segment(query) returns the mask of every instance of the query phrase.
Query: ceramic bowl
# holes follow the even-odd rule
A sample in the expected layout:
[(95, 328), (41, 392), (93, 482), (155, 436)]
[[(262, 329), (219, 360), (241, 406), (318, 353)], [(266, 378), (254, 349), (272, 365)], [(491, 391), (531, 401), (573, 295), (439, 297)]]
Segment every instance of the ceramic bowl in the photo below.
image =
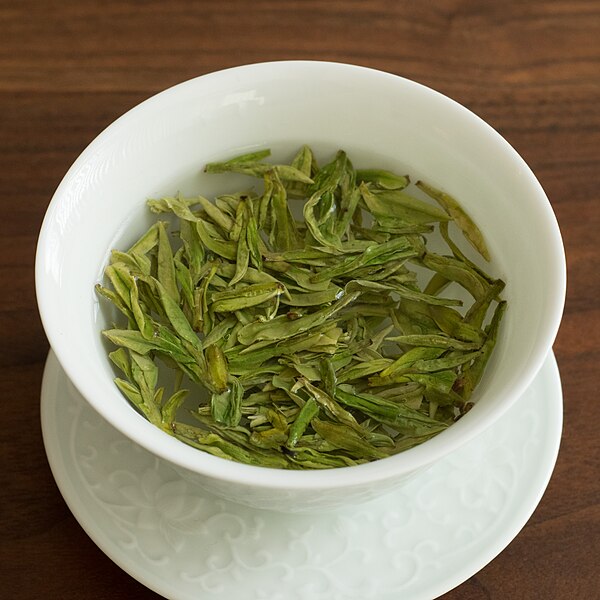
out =
[[(182, 83), (145, 101), (115, 121), (86, 148), (67, 173), (51, 201), (40, 233), (36, 262), (36, 287), (41, 318), (51, 345), (72, 383), (103, 417), (132, 440), (177, 468), (183, 476), (228, 499), (261, 508), (283, 511), (319, 510), (365, 501), (385, 493), (473, 438), (494, 423), (529, 386), (544, 361), (558, 330), (565, 297), (565, 259), (560, 233), (551, 206), (537, 179), (517, 152), (492, 128), (460, 104), (418, 83), (390, 74), (351, 65), (300, 61), (249, 65), (210, 74)], [(455, 195), (483, 231), (493, 258), (487, 269), (507, 282), (504, 298), (509, 302), (496, 350), (475, 396), (476, 406), (463, 418), (432, 440), (396, 456), (359, 466), (323, 471), (285, 471), (238, 464), (193, 449), (151, 425), (130, 406), (113, 384), (114, 375), (100, 332), (108, 322), (93, 287), (100, 280), (110, 249), (130, 244), (151, 222), (144, 200), (161, 195), (204, 193), (240, 189), (238, 180), (202, 174), (204, 163), (260, 148), (271, 147), (275, 159), (288, 160), (302, 143), (311, 145), (319, 156), (328, 157), (340, 147), (347, 151), (356, 166), (377, 166), (423, 178)]]

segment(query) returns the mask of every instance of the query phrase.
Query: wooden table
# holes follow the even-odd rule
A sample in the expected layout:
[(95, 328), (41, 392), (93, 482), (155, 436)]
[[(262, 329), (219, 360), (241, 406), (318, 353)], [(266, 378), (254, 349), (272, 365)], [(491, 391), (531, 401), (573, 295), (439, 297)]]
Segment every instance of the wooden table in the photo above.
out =
[(136, 599), (157, 597), (114, 565), (87, 537), (67, 508), (55, 484), (46, 461), (39, 425), (39, 389), (48, 346), (37, 312), (33, 276), (36, 239), (47, 204), (64, 173), (83, 148), (110, 122), (143, 99), (182, 80), (234, 65), (277, 59), (303, 58), (357, 63), (402, 75), (435, 88), (473, 110), (503, 134), (531, 166), (547, 192), (562, 228), (569, 268), (569, 290), (563, 323), (554, 348), (562, 374), (565, 423), (561, 451), (551, 483), (533, 517), (513, 542), (486, 568), (443, 598), (451, 600), (526, 598), (597, 599), (600, 587), (597, 563), (600, 550), (599, 387), (597, 373), (600, 339), (600, 265), (598, 247), (600, 224), (600, 5), (599, 1), (530, 1), (480, 2), (469, 0), (426, 2), (298, 0), (294, 1), (104, 2), (85, 0), (70, 2), (0, 1), (0, 290), (0, 386), (4, 423), (0, 430), (0, 595), (7, 598)]

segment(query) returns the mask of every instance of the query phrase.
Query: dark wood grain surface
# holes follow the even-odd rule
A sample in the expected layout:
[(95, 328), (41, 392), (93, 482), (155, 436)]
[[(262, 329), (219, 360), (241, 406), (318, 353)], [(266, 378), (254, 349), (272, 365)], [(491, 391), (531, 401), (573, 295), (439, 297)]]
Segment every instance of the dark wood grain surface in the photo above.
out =
[(71, 515), (54, 482), (45, 457), (39, 423), (39, 390), (48, 344), (37, 313), (33, 279), (35, 243), (44, 212), (61, 177), (85, 146), (120, 114), (156, 92), (191, 77), (238, 64), (296, 58), (351, 62), (399, 74), (426, 84), (464, 104), (500, 131), (532, 167), (548, 194), (562, 230), (568, 259), (569, 287), (563, 323), (554, 347), (561, 371), (564, 394), (564, 433), (556, 470), (538, 509), (516, 539), (486, 568), (447, 595), (444, 600), (593, 599), (600, 595), (600, 476), (599, 453), (600, 391), (598, 383), (600, 328), (600, 6), (599, 1), (493, 1), (457, 0), (425, 2), (301, 0), (104, 2), (88, 0), (73, 2), (0, 1), (0, 394), (3, 421), (0, 434), (0, 597), (28, 599), (142, 599), (159, 598), (114, 565), (89, 539)]

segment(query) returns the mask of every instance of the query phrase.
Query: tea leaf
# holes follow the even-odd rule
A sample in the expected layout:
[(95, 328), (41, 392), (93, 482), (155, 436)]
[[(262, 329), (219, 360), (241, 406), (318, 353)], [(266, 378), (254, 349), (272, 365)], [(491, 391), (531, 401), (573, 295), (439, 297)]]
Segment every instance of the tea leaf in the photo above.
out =
[(230, 387), (218, 393), (213, 393), (211, 400), (211, 413), (215, 421), (231, 427), (239, 424), (241, 417), (241, 402), (243, 395), (243, 387), (237, 379), (232, 378)]
[(319, 406), (314, 398), (310, 397), (306, 402), (296, 417), (296, 418), (290, 428), (287, 443), (287, 448), (293, 448), (309, 426), (312, 419), (319, 414)]
[[(256, 151), (206, 165), (206, 173), (241, 173), (257, 178), (262, 189), (223, 194), (215, 197), (173, 195), (148, 200), (148, 210), (179, 222), (167, 232), (167, 221), (157, 221), (127, 251), (113, 250), (97, 293), (122, 312), (124, 322), (102, 332), (105, 338), (117, 347), (108, 358), (123, 374), (114, 381), (127, 400), (150, 422), (185, 443), (217, 457), (263, 467), (294, 469), (344, 468), (383, 458), (425, 442), (465, 414), (497, 341), (506, 303), (499, 298), (505, 283), (493, 277), (468, 258), (450, 237), (449, 223), (455, 223), (483, 256), (488, 252), (478, 229), (452, 197), (420, 182), (417, 187), (433, 198), (431, 202), (412, 195), (409, 177), (378, 169), (356, 169), (342, 149), (320, 168), (310, 147), (302, 146), (289, 164), (268, 164), (269, 150)], [(428, 244), (436, 229), (452, 255), (432, 253)], [(293, 197), (303, 201), (303, 221), (295, 221), (288, 201)], [(471, 295), (464, 308), (460, 299), (441, 296), (445, 287)], [(169, 381), (163, 370), (175, 370), (169, 396), (158, 382)], [(188, 392), (183, 383), (198, 399), (194, 411), (185, 407)], [(189, 425), (178, 417), (182, 413), (195, 419), (198, 426)]]
[(452, 196), (421, 181), (417, 181), (416, 185), (422, 190), (437, 201), (445, 210), (448, 214), (461, 229), (465, 237), (478, 252), (489, 262), (490, 256), (482, 234), (480, 230), (456, 200)]
[(370, 460), (385, 458), (388, 454), (370, 444), (354, 430), (347, 426), (342, 424), (337, 424), (316, 418), (313, 418), (311, 423), (316, 432), (327, 441), (335, 447), (347, 450), (351, 452), (358, 457)]

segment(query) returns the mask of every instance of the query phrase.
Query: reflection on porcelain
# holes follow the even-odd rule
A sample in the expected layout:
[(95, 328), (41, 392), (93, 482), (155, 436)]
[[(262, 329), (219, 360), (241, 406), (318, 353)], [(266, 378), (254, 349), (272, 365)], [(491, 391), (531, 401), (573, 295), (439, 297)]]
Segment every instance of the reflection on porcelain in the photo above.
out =
[(549, 357), (533, 385), (500, 421), (481, 435), (392, 493), (363, 505), (314, 514), (290, 514), (249, 508), (212, 495), (180, 476), (175, 469), (120, 434), (87, 404), (67, 379), (52, 353), (46, 368), (42, 397), (42, 421), (46, 448), (58, 486), (85, 530), (116, 563), (157, 592), (177, 600), (242, 598), (253, 600), (362, 600), (432, 599), (463, 582), (496, 556), (518, 532), (536, 507), (554, 467), (561, 432), (562, 408), (559, 376), (553, 357)]

